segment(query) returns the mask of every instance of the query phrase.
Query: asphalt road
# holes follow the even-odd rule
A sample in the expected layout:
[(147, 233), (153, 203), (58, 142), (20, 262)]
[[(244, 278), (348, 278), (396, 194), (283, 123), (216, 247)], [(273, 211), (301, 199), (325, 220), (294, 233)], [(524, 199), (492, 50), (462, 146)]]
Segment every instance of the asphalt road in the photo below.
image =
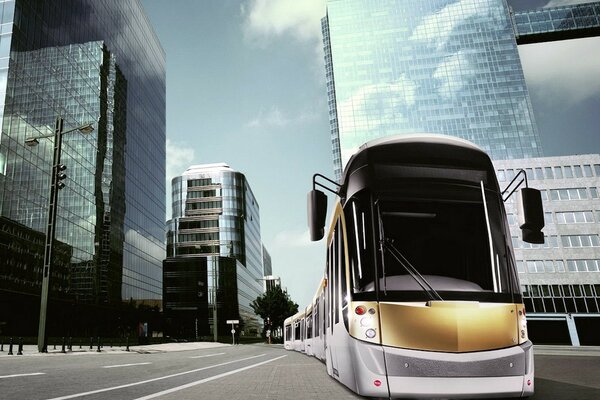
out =
[[(104, 399), (229, 399), (300, 399), (304, 400), (319, 399), (327, 400), (360, 398), (326, 375), (324, 365), (315, 359), (298, 353), (285, 351), (280, 346), (242, 345), (188, 351), (158, 352), (150, 354), (128, 353), (108, 353), (59, 354), (0, 357), (0, 400), (25, 399), (29, 400), (82, 398), (87, 400)], [(568, 355), (536, 355), (536, 394), (532, 399), (600, 400), (600, 356)]]

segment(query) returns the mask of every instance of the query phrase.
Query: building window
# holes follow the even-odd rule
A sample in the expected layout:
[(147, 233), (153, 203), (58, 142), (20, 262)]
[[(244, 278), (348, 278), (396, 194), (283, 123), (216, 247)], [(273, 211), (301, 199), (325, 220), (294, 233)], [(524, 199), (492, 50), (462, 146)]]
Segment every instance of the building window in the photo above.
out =
[(563, 177), (563, 175), (562, 170), (560, 166), (556, 166), (555, 168), (554, 166), (554, 170), (555, 178), (558, 179), (562, 179)]
[(593, 223), (594, 221), (593, 214), (591, 210), (589, 211), (585, 211), (563, 212), (556, 212), (556, 218), (557, 224), (562, 224), (585, 223)]
[(572, 247), (600, 247), (600, 239), (598, 235), (567, 235), (561, 236), (562, 245), (567, 248)]
[(583, 165), (583, 170), (585, 178), (586, 177), (591, 177), (593, 176), (592, 169), (591, 165)]
[(588, 198), (587, 192), (586, 188), (569, 188), (565, 189), (550, 189), (550, 198), (555, 201), (560, 200), (583, 200)]

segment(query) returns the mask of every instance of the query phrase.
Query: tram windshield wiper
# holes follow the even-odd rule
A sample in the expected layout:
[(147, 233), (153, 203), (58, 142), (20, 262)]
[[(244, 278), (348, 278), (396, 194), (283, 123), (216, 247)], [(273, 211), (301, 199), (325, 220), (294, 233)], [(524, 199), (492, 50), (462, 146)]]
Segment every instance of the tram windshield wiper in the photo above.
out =
[(387, 250), (406, 271), (418, 284), (431, 300), (436, 301), (444, 301), (442, 297), (437, 293), (429, 283), (419, 272), (398, 249), (394, 244), (393, 240), (385, 237), (385, 231), (383, 223), (382, 214), (380, 209), (379, 198), (375, 203), (377, 209), (377, 213), (379, 224), (380, 249), (382, 254), (382, 264), (383, 286), (384, 295), (387, 295), (387, 280), (385, 264), (385, 257), (383, 257), (383, 251)]
[[(382, 248), (388, 251), (407, 272), (419, 285), (432, 301), (444, 301), (442, 297), (439, 294), (408, 260), (397, 248), (393, 243), (393, 240), (384, 237), (381, 241)], [(385, 274), (384, 279), (385, 281)]]

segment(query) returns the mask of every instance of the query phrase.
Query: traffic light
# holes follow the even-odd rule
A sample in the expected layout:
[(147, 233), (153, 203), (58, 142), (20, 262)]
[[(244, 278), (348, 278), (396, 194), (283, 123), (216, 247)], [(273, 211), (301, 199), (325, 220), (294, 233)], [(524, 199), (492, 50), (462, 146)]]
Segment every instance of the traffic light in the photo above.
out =
[(62, 181), (67, 178), (67, 177), (66, 173), (62, 172), (67, 169), (66, 165), (62, 164), (58, 164), (56, 168), (57, 187), (59, 190), (64, 188), (66, 183), (62, 182)]

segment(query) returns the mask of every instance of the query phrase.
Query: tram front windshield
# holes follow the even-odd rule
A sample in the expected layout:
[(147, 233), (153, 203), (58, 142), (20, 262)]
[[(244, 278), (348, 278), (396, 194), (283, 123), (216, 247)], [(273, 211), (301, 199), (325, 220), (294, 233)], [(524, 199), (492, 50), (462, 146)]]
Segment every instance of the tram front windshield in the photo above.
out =
[(374, 193), (364, 190), (351, 197), (345, 205), (348, 245), (352, 275), (351, 283), (353, 296), (356, 300), (405, 301), (451, 300), (494, 302), (512, 302), (520, 299), (511, 252), (507, 249), (506, 236), (506, 226), (502, 216), (500, 200), (497, 193), (472, 182), (454, 182), (418, 181), (411, 180), (395, 186), (401, 189)]

